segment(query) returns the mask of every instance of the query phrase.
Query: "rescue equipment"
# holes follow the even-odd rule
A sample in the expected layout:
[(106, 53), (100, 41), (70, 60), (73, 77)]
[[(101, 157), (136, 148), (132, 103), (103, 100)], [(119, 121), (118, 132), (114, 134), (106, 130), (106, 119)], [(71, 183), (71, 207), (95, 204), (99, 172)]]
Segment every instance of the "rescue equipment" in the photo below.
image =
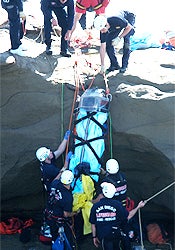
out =
[(147, 233), (148, 239), (152, 244), (164, 244), (168, 241), (167, 236), (168, 235), (166, 231), (162, 228), (161, 227), (158, 223), (150, 223), (152, 224), (148, 224), (146, 228), (147, 229)]
[(13, 217), (9, 219), (8, 218), (6, 222), (0, 222), (0, 234), (10, 234), (21, 233), (22, 231), (22, 229), (27, 228), (33, 225), (34, 223), (32, 219), (26, 220), (27, 221), (22, 221), (21, 219), (14, 217)]
[(85, 91), (80, 98), (79, 101), (78, 107), (74, 109), (75, 118), (74, 121), (74, 127), (72, 136), (73, 138), (72, 148), (71, 150), (73, 153), (69, 163), (69, 169), (73, 172), (75, 176), (74, 180), (72, 184), (74, 199), (73, 210), (76, 211), (81, 208), (84, 221), (84, 234), (87, 234), (91, 232), (91, 226), (88, 219), (89, 219), (90, 210), (92, 206), (92, 201), (95, 191), (94, 184), (98, 182), (100, 170), (103, 165), (102, 159), (105, 149), (105, 137), (107, 133), (107, 123), (109, 107), (109, 103), (111, 99), (110, 93), (106, 94), (104, 89), (93, 88), (85, 90)]

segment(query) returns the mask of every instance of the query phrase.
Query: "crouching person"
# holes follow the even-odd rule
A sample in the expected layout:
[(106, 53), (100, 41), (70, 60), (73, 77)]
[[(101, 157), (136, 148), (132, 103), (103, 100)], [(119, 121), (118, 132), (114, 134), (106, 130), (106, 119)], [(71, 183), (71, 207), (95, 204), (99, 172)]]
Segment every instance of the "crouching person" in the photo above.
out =
[(45, 212), (47, 226), (49, 224), (52, 237), (52, 243), (54, 244), (59, 234), (60, 230), (60, 228), (63, 229), (67, 239), (69, 243), (73, 250), (73, 243), (72, 224), (72, 220), (71, 218), (75, 213), (72, 212), (73, 201), (73, 197), (71, 189), (71, 184), (74, 178), (74, 177), (73, 173), (69, 170), (65, 170), (61, 175), (60, 179), (55, 179), (51, 184), (51, 191), (49, 196), (48, 199)]
[[(92, 208), (90, 214), (90, 218), (89, 220), (92, 226), (92, 236), (94, 245), (97, 247), (101, 244), (103, 250), (120, 250), (120, 243), (122, 232), (122, 231), (125, 227), (127, 223), (128, 212), (127, 211), (122, 205), (119, 201), (112, 199), (116, 191), (115, 187), (112, 183), (108, 183), (106, 182), (101, 184), (102, 188), (102, 193), (103, 197), (101, 198), (99, 202), (95, 203)], [(132, 249), (130, 248), (132, 247), (128, 246), (128, 250)]]

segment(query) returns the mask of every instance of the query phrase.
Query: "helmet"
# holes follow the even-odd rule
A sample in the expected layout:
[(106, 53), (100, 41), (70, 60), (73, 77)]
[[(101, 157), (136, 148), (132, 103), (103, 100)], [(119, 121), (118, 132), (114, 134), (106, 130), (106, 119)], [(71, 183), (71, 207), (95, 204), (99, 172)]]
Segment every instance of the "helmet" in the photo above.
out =
[(116, 174), (119, 170), (119, 165), (117, 161), (118, 160), (113, 159), (109, 159), (106, 163), (106, 171), (110, 174)]
[(104, 28), (107, 22), (107, 18), (104, 16), (100, 15), (98, 16), (94, 19), (94, 23), (93, 23), (95, 28), (100, 31), (100, 30)]
[(61, 179), (60, 179), (62, 183), (66, 185), (71, 184), (74, 178), (74, 176), (72, 172), (73, 171), (67, 170), (65, 170), (61, 175)]
[(42, 162), (46, 160), (46, 157), (47, 159), (50, 153), (50, 149), (49, 149), (45, 147), (43, 147), (39, 148), (36, 152), (36, 156), (39, 161)]
[(111, 183), (105, 182), (101, 184), (103, 195), (108, 198), (112, 198), (114, 195), (116, 191), (116, 189), (114, 185)]

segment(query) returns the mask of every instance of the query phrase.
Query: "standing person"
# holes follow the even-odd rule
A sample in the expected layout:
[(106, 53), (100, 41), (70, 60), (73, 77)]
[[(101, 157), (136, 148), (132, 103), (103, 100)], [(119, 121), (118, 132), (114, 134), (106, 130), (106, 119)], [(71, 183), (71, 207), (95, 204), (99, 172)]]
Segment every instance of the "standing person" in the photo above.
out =
[[(42, 181), (45, 188), (49, 193), (51, 189), (50, 188), (51, 183), (60, 172), (60, 167), (59, 169), (56, 165), (56, 159), (65, 151), (68, 139), (69, 139), (70, 131), (66, 131), (66, 132), (63, 140), (57, 149), (53, 152), (49, 149), (45, 147), (40, 147), (36, 152), (36, 156), (37, 158), (40, 162), (40, 166), (42, 174)], [(67, 156), (66, 162), (68, 162), (70, 154), (70, 152)], [(62, 170), (64, 170), (63, 168)]]
[(51, 24), (52, 16), (52, 11), (54, 12), (57, 18), (58, 24), (61, 28), (61, 45), (60, 54), (64, 57), (71, 57), (71, 55), (68, 51), (68, 44), (67, 40), (70, 40), (71, 29), (72, 29), (74, 17), (74, 0), (41, 0), (41, 9), (43, 13), (44, 17), (44, 26), (45, 38), (46, 50), (46, 54), (50, 55), (52, 54), (51, 45), (52, 39), (51, 41), (52, 22)]
[(74, 19), (74, 23), (71, 32), (72, 34), (76, 28), (78, 22), (82, 16), (84, 14), (85, 14), (88, 9), (91, 11), (95, 11), (97, 15), (103, 15), (105, 14), (105, 10), (108, 5), (110, 0), (76, 0), (75, 13)]
[[(101, 181), (101, 183), (107, 182), (111, 183), (115, 186), (116, 190), (113, 199), (115, 199), (121, 202), (124, 207), (126, 206), (127, 190), (127, 181), (124, 173), (120, 171), (120, 169), (118, 161), (114, 159), (109, 159), (106, 163), (106, 173), (104, 177)], [(97, 198), (93, 200), (93, 204), (94, 203), (99, 200), (102, 192), (102, 190), (100, 184), (98, 189), (97, 187)]]
[[(96, 203), (93, 206), (90, 213), (90, 218), (89, 220), (92, 226), (92, 235), (94, 246), (98, 247), (101, 243), (103, 250), (119, 250), (120, 248), (121, 233), (125, 227), (127, 223), (128, 212), (127, 211), (122, 205), (119, 201), (112, 199), (114, 195), (116, 190), (114, 185), (111, 183), (106, 183), (108, 182), (100, 184), (102, 185), (102, 198)], [(128, 250), (132, 249), (129, 246), (127, 250)]]
[(58, 236), (59, 227), (60, 228), (64, 229), (64, 232), (72, 248), (73, 248), (73, 237), (71, 229), (71, 217), (76, 214), (72, 212), (73, 202), (73, 197), (71, 189), (71, 184), (74, 178), (74, 177), (73, 173), (69, 170), (65, 170), (61, 175), (60, 179), (55, 179), (51, 184), (51, 191), (47, 202), (45, 214), (46, 216), (46, 222), (50, 227), (52, 238), (52, 243), (54, 243)]
[[(106, 51), (110, 61), (110, 66), (107, 70), (107, 72), (110, 72), (116, 70), (120, 70), (120, 73), (124, 73), (128, 67), (128, 63), (131, 51), (130, 48), (130, 36), (132, 36), (135, 32), (134, 30), (135, 16), (134, 14), (129, 12), (130, 11), (122, 11), (116, 16), (114, 16), (106, 18), (105, 16), (99, 16), (95, 18), (94, 23), (94, 27), (98, 30), (100, 30), (100, 39), (102, 46), (103, 50), (100, 50), (101, 66), (101, 73), (105, 72), (104, 60)], [(115, 48), (121, 40), (123, 38), (124, 41), (123, 46), (122, 67), (121, 68), (119, 64), (116, 56), (116, 52)]]
[(113, 184), (116, 188), (116, 193), (115, 191), (114, 199), (116, 199), (121, 202), (123, 206), (126, 206), (127, 190), (127, 181), (125, 176), (123, 172), (120, 171), (120, 169), (118, 161), (114, 159), (109, 159), (106, 163), (106, 172), (107, 172), (105, 177), (103, 180), (103, 182), (109, 182)]
[(10, 51), (13, 55), (14, 54), (21, 56), (25, 56), (25, 52), (23, 52), (27, 49), (22, 46), (21, 38), (22, 40), (24, 33), (24, 28), (25, 24), (26, 16), (23, 11), (23, 1), (21, 0), (1, 0), (1, 2), (2, 8), (6, 10), (8, 14), (8, 18), (10, 27), (10, 35), (11, 47)]

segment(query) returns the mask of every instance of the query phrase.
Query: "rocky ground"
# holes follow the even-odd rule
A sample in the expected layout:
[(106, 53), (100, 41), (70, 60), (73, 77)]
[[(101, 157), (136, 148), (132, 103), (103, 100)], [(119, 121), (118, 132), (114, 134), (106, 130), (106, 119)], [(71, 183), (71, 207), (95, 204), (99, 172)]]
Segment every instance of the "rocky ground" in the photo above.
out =
[[(8, 29), (3, 27), (0, 31), (1, 41), (0, 49), (1, 57), (1, 65), (2, 69), (8, 65), (16, 68), (16, 74), (23, 69), (27, 70), (28, 77), (32, 85), (37, 84), (37, 78), (29, 77), (33, 75), (32, 71), (41, 76), (54, 84), (67, 83), (70, 88), (74, 88), (76, 78), (75, 69), (75, 64), (78, 60), (78, 69), (80, 74), (77, 75), (81, 77), (81, 82), (84, 84), (89, 84), (93, 79), (96, 86), (105, 86), (104, 78), (99, 74), (98, 74), (100, 66), (99, 49), (99, 42), (97, 34), (91, 33), (93, 39), (90, 40), (90, 45), (89, 49), (85, 48), (81, 50), (77, 50), (77, 44), (73, 44), (74, 48), (70, 48), (73, 54), (71, 59), (60, 57), (59, 52), (60, 37), (54, 34), (53, 35), (53, 55), (48, 57), (45, 53), (45, 46), (42, 42), (42, 38), (40, 35), (40, 31), (27, 33), (24, 39), (24, 44), (28, 47), (28, 51), (26, 53), (26, 57), (22, 58), (18, 56), (13, 56), (8, 52), (7, 52), (10, 47), (10, 43)], [(158, 88), (164, 91), (173, 93), (175, 81), (175, 52), (163, 50), (160, 48), (150, 48), (150, 49), (134, 51), (131, 55), (128, 71), (124, 75), (120, 74), (116, 71), (109, 74), (107, 83), (111, 91), (115, 92), (116, 88), (116, 84), (123, 81), (138, 84), (147, 84), (148, 82), (158, 86)], [(9, 235), (1, 235), (1, 250), (45, 250), (50, 249), (50, 246), (46, 246), (39, 242), (38, 238), (39, 230), (39, 223), (32, 228), (32, 236), (31, 241), (25, 244), (19, 241), (19, 234)], [(92, 249), (96, 249), (92, 244), (91, 236), (87, 236), (85, 240), (80, 245), (80, 250)], [(160, 249), (167, 250), (171, 249), (169, 245), (159, 246), (154, 246), (146, 241), (145, 246), (146, 250)], [(8, 76), (12, 82), (15, 81), (15, 74), (14, 72), (10, 75), (8, 70)], [(108, 58), (106, 58), (106, 66), (109, 66)], [(121, 60), (121, 54), (119, 53), (119, 60)]]

